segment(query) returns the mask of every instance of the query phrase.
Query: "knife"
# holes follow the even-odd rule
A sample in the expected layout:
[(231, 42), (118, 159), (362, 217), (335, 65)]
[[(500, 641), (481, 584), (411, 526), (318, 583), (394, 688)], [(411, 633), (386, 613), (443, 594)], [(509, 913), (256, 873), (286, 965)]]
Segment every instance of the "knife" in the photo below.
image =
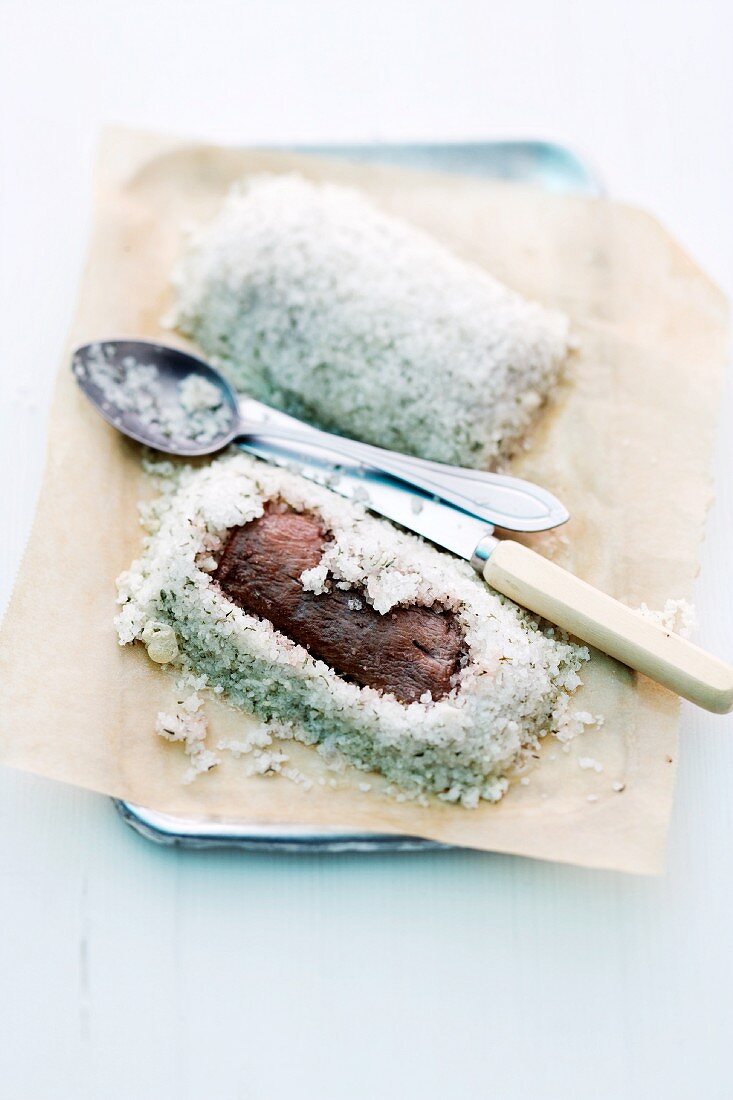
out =
[[(509, 538), (496, 539), (492, 523), (364, 464), (332, 461), (324, 449), (321, 433), (299, 421), (250, 399), (239, 399), (242, 420), (262, 420), (263, 434), (238, 441), (239, 447), (267, 461), (285, 467), (354, 501), (472, 564), (492, 588), (564, 630), (709, 711), (725, 714), (733, 709), (733, 667), (607, 595), (527, 547)], [(560, 503), (542, 489), (543, 519), (538, 516), (537, 486), (498, 474), (493, 485), (485, 483), (482, 515), (491, 514), (496, 525), (508, 530), (534, 531), (556, 526), (560, 515), (569, 518)], [(267, 439), (267, 423), (295, 429), (299, 436), (297, 444)]]

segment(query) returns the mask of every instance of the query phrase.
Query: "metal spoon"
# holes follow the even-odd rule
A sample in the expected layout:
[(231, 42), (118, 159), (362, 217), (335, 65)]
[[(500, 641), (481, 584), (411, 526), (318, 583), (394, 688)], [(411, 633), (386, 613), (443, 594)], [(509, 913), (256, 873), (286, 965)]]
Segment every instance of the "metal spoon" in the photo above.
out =
[[(536, 485), (517, 478), (442, 464), (394, 452), (325, 432), (291, 418), (285, 419), (267, 406), (247, 397), (239, 399), (227, 381), (213, 368), (195, 356), (171, 347), (141, 341), (114, 340), (82, 345), (74, 354), (71, 368), (83, 392), (108, 422), (132, 439), (165, 453), (186, 457), (213, 454), (234, 442), (261, 454), (261, 441), (282, 441), (296, 444), (312, 455), (314, 448), (335, 457), (334, 466), (340, 461), (376, 469), (436, 497), (491, 524), (515, 531), (538, 531), (556, 527), (569, 519), (569, 513), (553, 495)], [(195, 434), (181, 429), (187, 425), (180, 386), (193, 375), (216, 387), (220, 400), (217, 430)], [(148, 369), (148, 382), (140, 386), (140, 367)]]

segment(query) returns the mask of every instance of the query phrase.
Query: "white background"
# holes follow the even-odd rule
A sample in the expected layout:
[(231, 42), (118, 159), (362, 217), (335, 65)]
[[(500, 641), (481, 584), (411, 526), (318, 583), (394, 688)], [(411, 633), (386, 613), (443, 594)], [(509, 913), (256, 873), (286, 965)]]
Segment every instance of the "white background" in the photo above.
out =
[[(157, 849), (123, 827), (106, 799), (12, 772), (0, 776), (0, 1092), (11, 1100), (124, 1099), (149, 1100), (491, 1096), (498, 1100), (726, 1098), (733, 1096), (733, 722), (684, 709), (680, 772), (667, 876), (655, 881), (469, 853), (390, 857), (283, 857), (185, 854)], [(50, 384), (68, 324), (88, 228), (92, 152), (98, 125), (111, 121), (236, 142), (534, 137), (562, 140), (590, 157), (614, 194), (653, 209), (728, 291), (733, 290), (733, 81), (731, 8), (727, 1), (563, 0), (332, 2), (0, 0), (0, 602), (5, 604), (28, 531), (42, 464), (42, 442)], [(731, 397), (728, 389), (718, 463), (718, 499), (711, 517), (697, 597), (703, 643), (733, 660)]]

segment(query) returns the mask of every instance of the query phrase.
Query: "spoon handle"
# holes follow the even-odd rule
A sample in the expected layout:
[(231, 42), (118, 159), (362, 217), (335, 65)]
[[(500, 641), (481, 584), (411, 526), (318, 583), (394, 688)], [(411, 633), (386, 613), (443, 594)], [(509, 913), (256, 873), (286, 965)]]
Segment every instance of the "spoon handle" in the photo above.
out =
[(494, 473), (452, 466), (405, 455), (342, 437), (304, 425), (293, 428), (281, 424), (268, 422), (248, 424), (245, 420), (240, 426), (239, 435), (248, 438), (258, 437), (318, 447), (350, 462), (375, 468), (455, 506), (490, 524), (517, 531), (539, 531), (558, 526), (569, 518), (567, 511), (553, 495), (542, 488), (524, 480)]

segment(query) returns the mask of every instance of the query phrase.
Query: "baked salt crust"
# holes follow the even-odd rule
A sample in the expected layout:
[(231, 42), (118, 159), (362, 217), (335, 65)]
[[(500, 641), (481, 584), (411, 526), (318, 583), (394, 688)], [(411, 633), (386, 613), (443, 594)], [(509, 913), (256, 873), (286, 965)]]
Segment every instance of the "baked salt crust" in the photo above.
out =
[(178, 299), (171, 322), (202, 349), (240, 391), (327, 429), (392, 449), (462, 466), (485, 467), (510, 454), (556, 383), (568, 351), (568, 321), (564, 316), (522, 299), (475, 264), (464, 262), (422, 231), (380, 211), (362, 193), (336, 185), (312, 183), (297, 175), (264, 175), (235, 186), (212, 222), (196, 231), (173, 279)]
[[(550, 731), (557, 732), (568, 719), (569, 696), (580, 683), (578, 671), (589, 652), (543, 631), (533, 617), (486, 587), (467, 564), (438, 551), (416, 537), (368, 515), (363, 508), (301, 478), (238, 453), (230, 453), (202, 468), (164, 466), (169, 473), (162, 493), (145, 511), (148, 533), (142, 556), (117, 580), (121, 610), (116, 620), (120, 644), (145, 641), (151, 659), (176, 666), (228, 699), (230, 703), (275, 724), (277, 732), (317, 746), (327, 755), (340, 754), (359, 769), (379, 771), (411, 798), (430, 794), (474, 808), (480, 800), (497, 801), (508, 787), (507, 773)], [(466, 655), (450, 693), (435, 702), (428, 694), (407, 705), (390, 695), (349, 682), (264, 620), (246, 613), (224, 596), (212, 578), (227, 532), (262, 515), (272, 502), (319, 516), (331, 537), (319, 564), (300, 576), (305, 589), (318, 593), (332, 585), (355, 589), (382, 615), (398, 605), (422, 605), (452, 611), (464, 632)]]

